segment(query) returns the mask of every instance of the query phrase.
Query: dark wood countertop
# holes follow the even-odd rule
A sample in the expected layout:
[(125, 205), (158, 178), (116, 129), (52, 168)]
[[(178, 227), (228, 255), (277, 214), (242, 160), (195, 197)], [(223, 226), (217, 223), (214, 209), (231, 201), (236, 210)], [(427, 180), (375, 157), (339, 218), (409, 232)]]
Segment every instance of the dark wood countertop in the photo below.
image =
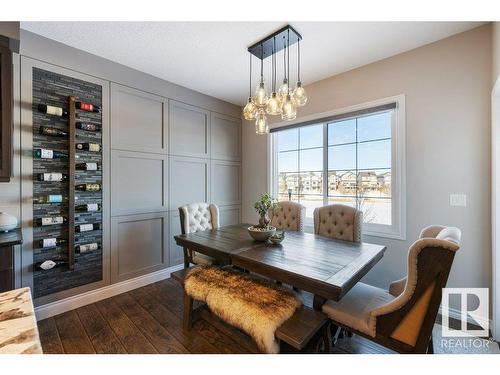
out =
[(23, 241), (22, 236), (22, 232), (20, 228), (18, 228), (7, 232), (0, 232), (0, 248), (3, 247), (8, 247), (10, 246), (22, 244)]

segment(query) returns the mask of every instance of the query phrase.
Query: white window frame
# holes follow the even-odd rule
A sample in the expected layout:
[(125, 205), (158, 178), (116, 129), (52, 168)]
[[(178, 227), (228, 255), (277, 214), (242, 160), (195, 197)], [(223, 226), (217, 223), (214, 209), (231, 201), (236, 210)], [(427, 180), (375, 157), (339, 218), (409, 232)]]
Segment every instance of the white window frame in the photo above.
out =
[[(363, 235), (389, 238), (402, 240), (406, 240), (406, 146), (405, 94), (394, 96), (333, 110), (312, 115), (300, 117), (293, 121), (279, 122), (272, 125), (272, 129), (290, 125), (299, 125), (303, 123), (308, 125), (317, 120), (317, 124), (324, 124), (324, 142), (327, 142), (327, 124), (333, 122), (321, 120), (327, 118), (357, 111), (364, 110), (391, 103), (396, 103), (396, 107), (393, 112), (391, 128), (391, 189), (392, 221), (391, 225), (368, 223), (363, 223)], [(268, 137), (267, 163), (268, 167), (268, 191), (274, 196), (278, 196), (277, 141), (276, 133), (271, 133)], [(328, 154), (328, 148), (324, 146), (324, 170), (327, 170)], [(312, 223), (307, 222), (304, 227), (308, 231), (313, 231)], [(326, 193), (322, 204), (326, 205), (328, 200)], [(328, 183), (327, 178), (323, 178), (324, 184)]]

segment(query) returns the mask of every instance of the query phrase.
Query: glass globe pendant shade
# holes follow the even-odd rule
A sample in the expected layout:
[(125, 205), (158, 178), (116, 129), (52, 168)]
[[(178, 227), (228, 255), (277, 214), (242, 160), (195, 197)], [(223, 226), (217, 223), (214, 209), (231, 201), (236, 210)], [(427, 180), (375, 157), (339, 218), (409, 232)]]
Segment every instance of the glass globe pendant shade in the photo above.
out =
[(304, 106), (307, 102), (308, 98), (305, 90), (302, 86), (302, 84), (299, 80), (296, 87), (294, 90), (292, 95), (292, 99), (296, 106), (300, 107)]
[(246, 105), (243, 110), (243, 115), (245, 120), (254, 120), (257, 118), (258, 110), (257, 106), (254, 104), (251, 97), (249, 97)]
[(268, 97), (264, 82), (263, 80), (262, 80), (257, 87), (253, 98), (253, 102), (256, 106), (260, 108), (264, 108), (267, 104), (268, 100)]
[(279, 115), (281, 112), (281, 105), (280, 101), (275, 92), (274, 91), (268, 101), (266, 108), (266, 112), (270, 115)]
[(289, 88), (288, 81), (285, 77), (282, 84), (279, 88), (277, 94), (278, 97), (281, 102), (285, 102), (284, 101), (286, 97), (289, 92)]
[(282, 120), (292, 120), (296, 118), (296, 116), (297, 112), (296, 107), (291, 98), (290, 94), (287, 94), (284, 101), (283, 101), (281, 110), (282, 110), (281, 116)]
[(261, 109), (259, 111), (255, 125), (256, 129), (256, 134), (261, 135), (263, 135), (269, 132), (269, 127), (267, 122), (267, 118), (265, 114), (265, 111)]

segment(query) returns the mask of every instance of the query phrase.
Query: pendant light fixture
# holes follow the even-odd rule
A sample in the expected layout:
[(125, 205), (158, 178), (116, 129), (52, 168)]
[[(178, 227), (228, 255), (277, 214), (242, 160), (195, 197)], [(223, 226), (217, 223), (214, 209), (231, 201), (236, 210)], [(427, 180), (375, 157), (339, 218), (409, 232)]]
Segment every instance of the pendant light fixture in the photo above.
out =
[(252, 56), (250, 53), (250, 62), (249, 66), (250, 76), (250, 85), (248, 101), (243, 110), (243, 115), (245, 120), (247, 120), (251, 121), (257, 119), (258, 109), (253, 102), (252, 97)]
[[(269, 131), (268, 119), (267, 115), (274, 116), (281, 115), (282, 120), (288, 121), (296, 118), (297, 114), (297, 108), (305, 105), (308, 99), (300, 77), (300, 46), (299, 42), (303, 37), (288, 25), (256, 43), (248, 48), (248, 52), (250, 52), (250, 96), (243, 110), (243, 115), (246, 120), (255, 120), (256, 134), (267, 134)], [(290, 85), (290, 46), (297, 43), (297, 84), (293, 91)], [(252, 55), (259, 57), (261, 65), (259, 82), (256, 88), (253, 96), (251, 96), (252, 84)], [(271, 57), (271, 78), (270, 80), (271, 92), (270, 96), (267, 92), (264, 77), (264, 61), (267, 57)], [(277, 78), (277, 53), (283, 50), (283, 82), (278, 89), (276, 84)]]
[(300, 50), (300, 39), (297, 43), (298, 56), (297, 61), (297, 82), (296, 87), (293, 92), (292, 99), (294, 102), (296, 106), (300, 107), (304, 106), (307, 102), (308, 98), (305, 89), (303, 88), (300, 76), (300, 61), (301, 57)]
[[(254, 104), (259, 108), (263, 108), (267, 105), (268, 97), (267, 91), (265, 87), (264, 79), (263, 66), (263, 59), (261, 59), (261, 65), (260, 80), (255, 92), (253, 99)], [(261, 44), (261, 49), (263, 49), (262, 45)]]
[(282, 104), (285, 100), (287, 93), (288, 95), (289, 85), (288, 80), (286, 72), (286, 65), (287, 67), (286, 60), (286, 51), (287, 51), (285, 35), (283, 38), (284, 49), (283, 56), (283, 81), (278, 91), (278, 95)]
[(270, 115), (279, 115), (281, 112), (281, 102), (276, 92), (276, 65), (275, 44), (275, 40), (273, 37), (273, 44), (272, 65), (271, 73), (272, 79), (272, 92), (271, 96), (268, 101), (266, 108), (266, 112)]

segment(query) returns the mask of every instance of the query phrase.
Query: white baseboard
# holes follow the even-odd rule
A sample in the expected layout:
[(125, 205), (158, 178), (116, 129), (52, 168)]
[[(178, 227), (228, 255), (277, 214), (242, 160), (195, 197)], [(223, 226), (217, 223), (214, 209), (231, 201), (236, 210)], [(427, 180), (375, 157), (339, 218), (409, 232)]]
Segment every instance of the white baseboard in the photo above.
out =
[(37, 320), (41, 320), (99, 301), (149, 284), (169, 278), (171, 273), (184, 268), (183, 264), (168, 268), (111, 285), (53, 302), (35, 308), (35, 312)]

